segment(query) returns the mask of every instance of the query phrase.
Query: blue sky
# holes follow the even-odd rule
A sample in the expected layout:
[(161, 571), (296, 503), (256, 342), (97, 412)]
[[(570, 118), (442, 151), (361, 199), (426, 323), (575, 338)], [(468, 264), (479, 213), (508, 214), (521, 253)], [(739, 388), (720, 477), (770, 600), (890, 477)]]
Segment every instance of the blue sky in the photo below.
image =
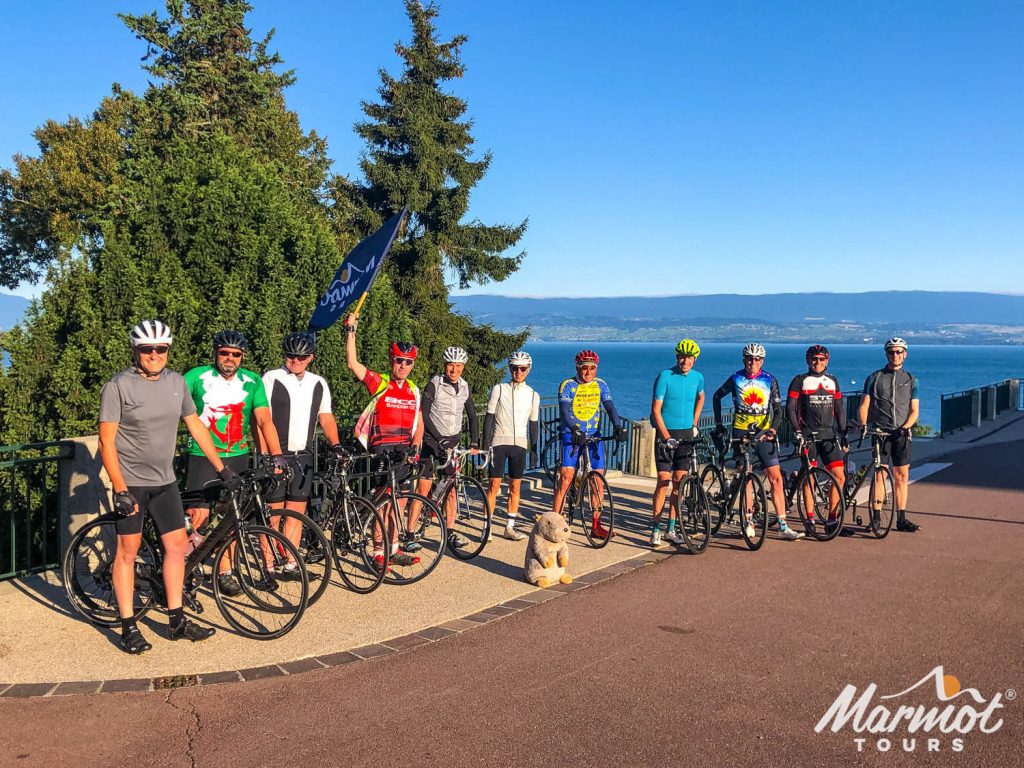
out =
[[(462, 54), (469, 71), (451, 89), (468, 100), (478, 149), (494, 152), (493, 166), (473, 196), (470, 216), (492, 224), (531, 220), (522, 246), (529, 253), (521, 271), (507, 281), (470, 291), (550, 296), (898, 289), (1024, 291), (1024, 9), (1020, 2), (655, 2), (447, 0), (441, 4), (440, 33), (470, 35)], [(114, 14), (163, 8), (156, 0), (0, 2), (0, 102), (0, 165), (9, 166), (12, 153), (36, 151), (30, 132), (45, 120), (88, 115), (114, 82), (142, 91), (146, 78), (138, 63), (145, 46), (129, 34)], [(361, 117), (360, 100), (375, 98), (380, 66), (399, 73), (393, 43), (410, 35), (400, 0), (314, 2), (257, 0), (251, 23), (256, 37), (275, 26), (275, 47), (299, 77), (287, 97), (305, 126), (327, 137), (336, 172), (354, 174), (362, 145), (350, 127)]]

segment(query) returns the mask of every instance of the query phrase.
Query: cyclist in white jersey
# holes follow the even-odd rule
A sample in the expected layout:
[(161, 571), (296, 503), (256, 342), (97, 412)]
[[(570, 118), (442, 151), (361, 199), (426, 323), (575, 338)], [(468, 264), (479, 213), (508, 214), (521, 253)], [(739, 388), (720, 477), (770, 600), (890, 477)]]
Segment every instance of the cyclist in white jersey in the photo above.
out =
[(490, 393), (484, 425), (484, 449), (493, 448), (493, 459), (489, 472), (488, 500), (493, 511), (507, 467), (508, 483), (507, 518), (504, 537), (514, 541), (524, 540), (525, 536), (515, 529), (520, 497), (521, 480), (525, 471), (528, 450), (533, 463), (536, 463), (539, 432), (539, 394), (525, 382), (532, 366), (532, 357), (524, 351), (516, 351), (510, 357), (508, 363), (512, 381), (496, 384)]

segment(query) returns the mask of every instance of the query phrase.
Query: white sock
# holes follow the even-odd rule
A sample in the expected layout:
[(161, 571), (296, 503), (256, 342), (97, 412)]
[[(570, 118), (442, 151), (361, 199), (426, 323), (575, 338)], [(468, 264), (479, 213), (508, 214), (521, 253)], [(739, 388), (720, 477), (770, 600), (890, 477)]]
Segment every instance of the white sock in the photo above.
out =
[(507, 518), (506, 529), (513, 529), (515, 525), (517, 519), (517, 515), (510, 514)]

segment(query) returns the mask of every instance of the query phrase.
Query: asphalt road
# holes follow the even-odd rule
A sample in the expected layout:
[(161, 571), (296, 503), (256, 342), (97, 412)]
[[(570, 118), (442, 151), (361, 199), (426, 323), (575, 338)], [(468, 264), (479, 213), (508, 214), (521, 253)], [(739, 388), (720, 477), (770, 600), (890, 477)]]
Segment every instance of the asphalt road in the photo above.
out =
[[(954, 464), (911, 487), (911, 517), (925, 526), (917, 535), (892, 533), (884, 542), (861, 536), (829, 543), (768, 541), (760, 552), (748, 553), (729, 540), (718, 541), (702, 557), (679, 556), (409, 653), (284, 678), (158, 693), (0, 701), (0, 766), (146, 766), (435, 765), (583, 766), (696, 765), (1023, 765), (1024, 709), (1011, 695), (1024, 687), (1024, 603), (1021, 599), (1020, 568), (1024, 531), (1024, 475), (1018, 467), (1024, 441), (981, 447), (945, 459)], [(1001, 695), (1003, 724), (995, 733), (936, 734), (939, 750), (928, 752), (927, 738), (918, 734), (910, 753), (901, 727), (884, 753), (870, 734), (815, 732), (814, 727), (846, 684), (879, 686), (873, 704), (936, 706), (936, 692), (926, 684), (893, 702), (878, 701), (915, 683), (939, 665), (988, 701)]]

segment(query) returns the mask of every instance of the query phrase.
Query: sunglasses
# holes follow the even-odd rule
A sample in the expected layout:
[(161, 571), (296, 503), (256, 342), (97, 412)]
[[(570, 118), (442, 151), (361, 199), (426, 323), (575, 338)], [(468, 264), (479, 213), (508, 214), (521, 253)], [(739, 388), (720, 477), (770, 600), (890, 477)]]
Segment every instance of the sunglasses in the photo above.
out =
[(137, 352), (141, 354), (146, 355), (155, 353), (160, 355), (167, 354), (169, 347), (165, 345), (153, 346), (155, 345), (136, 346)]
[(886, 354), (889, 356), (900, 355), (905, 355), (907, 350), (897, 349), (886, 350)]
[(529, 366), (510, 366), (510, 371), (514, 373), (517, 372), (525, 372), (529, 370)]
[(816, 356), (817, 357), (813, 357), (809, 358), (811, 362), (827, 362), (828, 358), (824, 357)]
[(308, 354), (286, 354), (286, 358), (290, 360), (301, 361), (306, 361), (312, 356)]
[(760, 357), (744, 356), (744, 361), (761, 361), (765, 358)]
[(580, 365), (577, 370), (586, 371), (596, 371), (597, 367), (596, 365)]
[(415, 360), (411, 358), (394, 357), (392, 363), (405, 366), (411, 366), (414, 364)]
[(237, 351), (221, 350), (217, 350), (217, 356), (222, 357), (236, 359), (241, 359), (244, 353)]

